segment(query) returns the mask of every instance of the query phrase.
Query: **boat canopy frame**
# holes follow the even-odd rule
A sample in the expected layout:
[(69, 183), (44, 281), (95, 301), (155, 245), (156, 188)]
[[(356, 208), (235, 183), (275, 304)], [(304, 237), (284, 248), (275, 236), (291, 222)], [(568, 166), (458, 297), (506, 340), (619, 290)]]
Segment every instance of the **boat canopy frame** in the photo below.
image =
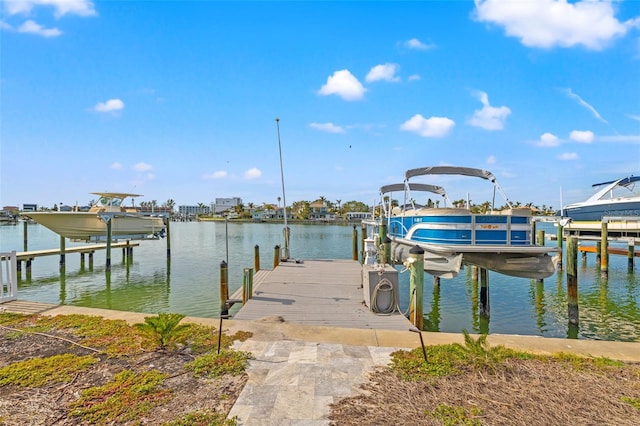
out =
[(492, 209), (495, 209), (495, 196), (496, 190), (500, 193), (509, 207), (509, 208), (513, 208), (512, 204), (504, 191), (497, 181), (495, 175), (491, 172), (483, 169), (457, 166), (429, 166), (431, 167), (426, 167), (410, 169), (405, 172), (405, 182), (409, 182), (409, 179), (417, 176), (434, 175), (458, 175), (481, 178), (490, 181), (493, 185), (494, 190), (492, 204)]

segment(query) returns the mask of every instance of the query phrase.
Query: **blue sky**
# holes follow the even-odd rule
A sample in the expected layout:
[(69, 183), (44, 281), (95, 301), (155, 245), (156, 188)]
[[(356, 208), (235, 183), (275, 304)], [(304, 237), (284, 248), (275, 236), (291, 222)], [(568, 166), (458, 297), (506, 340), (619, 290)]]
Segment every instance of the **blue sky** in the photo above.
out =
[[(282, 194), (276, 116), (279, 122), (287, 202), (319, 199), (375, 203), (380, 185), (401, 182), (406, 169), (437, 165), (479, 167), (493, 172), (511, 200), (555, 207), (587, 198), (594, 183), (640, 173), (640, 1), (579, 1), (537, 0), (294, 2), (4, 0), (0, 19), (1, 161), (0, 205), (88, 203), (94, 191), (123, 191), (145, 195), (136, 202), (173, 199), (178, 205), (207, 204), (220, 197), (241, 197), (244, 203), (275, 203)], [(492, 199), (490, 183), (451, 177), (434, 177), (427, 182), (444, 186), (452, 199), (469, 198), (478, 203)]]

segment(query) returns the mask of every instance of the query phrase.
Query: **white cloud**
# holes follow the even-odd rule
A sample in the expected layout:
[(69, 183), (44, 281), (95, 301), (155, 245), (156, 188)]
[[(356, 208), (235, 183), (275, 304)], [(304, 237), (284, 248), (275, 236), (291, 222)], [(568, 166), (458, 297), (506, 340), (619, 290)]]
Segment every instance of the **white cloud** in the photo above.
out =
[(408, 77), (408, 81), (416, 81), (421, 79), (420, 75), (416, 74), (414, 74)]
[(473, 117), (467, 122), (469, 125), (482, 128), (486, 130), (502, 130), (507, 117), (511, 114), (511, 109), (505, 106), (497, 107), (492, 107), (489, 103), (487, 93), (481, 91), (474, 94), (480, 100), (483, 105), (482, 109), (474, 111)]
[(31, 12), (34, 7), (41, 6), (54, 7), (54, 15), (58, 18), (67, 14), (71, 14), (81, 16), (93, 16), (97, 15), (92, 1), (88, 0), (4, 0), (5, 6), (5, 10), (9, 15), (22, 14), (27, 14)]
[(557, 136), (547, 132), (541, 135), (539, 140), (536, 144), (537, 146), (544, 147), (555, 147), (560, 145), (560, 141), (558, 137)]
[(403, 130), (412, 132), (424, 137), (431, 137), (438, 138), (443, 137), (450, 133), (451, 129), (455, 126), (455, 122), (449, 118), (443, 117), (432, 117), (428, 119), (424, 118), (421, 114), (417, 114), (401, 125), (400, 129)]
[(577, 153), (572, 153), (565, 153), (561, 154), (557, 157), (559, 160), (568, 161), (576, 160), (579, 158)]
[(331, 76), (328, 77), (326, 84), (322, 86), (318, 93), (325, 96), (330, 95), (335, 95), (339, 96), (345, 100), (350, 101), (359, 100), (363, 98), (366, 90), (358, 80), (357, 78), (352, 75), (350, 71), (345, 69), (337, 71)]
[(606, 124), (609, 124), (606, 120), (602, 118), (598, 111), (595, 108), (585, 101), (578, 95), (574, 93), (571, 88), (565, 88), (567, 89), (562, 89), (569, 97), (575, 100), (582, 106), (590, 111), (596, 119)]
[(594, 133), (591, 131), (583, 131), (575, 130), (570, 133), (570, 139), (581, 143), (589, 143), (593, 142), (594, 138)]
[(118, 162), (115, 162), (110, 165), (110, 168), (115, 170), (119, 170), (123, 168), (123, 166), (122, 164)]
[(487, 158), (486, 163), (490, 165), (495, 164), (497, 160), (495, 156), (493, 155), (491, 155)]
[(39, 35), (45, 37), (56, 37), (61, 35), (62, 31), (56, 28), (51, 28), (47, 29), (32, 20), (27, 20), (21, 25), (17, 28), (17, 32), (23, 33), (34, 34)]
[(417, 50), (427, 50), (435, 47), (435, 46), (431, 44), (427, 44), (422, 42), (416, 38), (413, 38), (403, 43), (405, 46), (410, 49)]
[(381, 80), (391, 82), (399, 82), (400, 78), (395, 75), (399, 68), (398, 64), (389, 63), (374, 66), (367, 75), (365, 79), (368, 82), (373, 82)]
[(143, 172), (151, 170), (153, 168), (152, 166), (148, 164), (143, 162), (136, 163), (133, 167), (134, 170), (139, 172)]
[(252, 168), (245, 171), (244, 175), (245, 179), (254, 179), (259, 178), (262, 174), (262, 172), (257, 168)]
[(629, 29), (638, 24), (639, 18), (623, 22), (618, 21), (614, 15), (615, 11), (611, 0), (585, 0), (581, 1), (551, 0), (517, 1), (491, 0), (474, 0), (476, 7), (475, 14), (476, 19), (482, 22), (494, 23), (505, 28), (506, 35), (518, 38), (523, 45), (536, 48), (570, 47), (581, 45), (587, 48), (596, 50), (604, 48), (611, 39), (625, 35)]
[(334, 124), (329, 122), (330, 123), (311, 123), (310, 126), (312, 128), (329, 133), (345, 133), (345, 129), (343, 127), (335, 125)]
[(640, 121), (640, 115), (634, 115), (630, 114), (627, 116), (633, 120)]
[(124, 104), (122, 100), (118, 99), (111, 99), (105, 102), (101, 102), (95, 105), (94, 110), (98, 112), (109, 112), (122, 110), (124, 108)]
[(217, 179), (222, 179), (226, 178), (228, 174), (227, 171), (221, 170), (208, 174), (205, 174), (201, 177), (206, 180)]

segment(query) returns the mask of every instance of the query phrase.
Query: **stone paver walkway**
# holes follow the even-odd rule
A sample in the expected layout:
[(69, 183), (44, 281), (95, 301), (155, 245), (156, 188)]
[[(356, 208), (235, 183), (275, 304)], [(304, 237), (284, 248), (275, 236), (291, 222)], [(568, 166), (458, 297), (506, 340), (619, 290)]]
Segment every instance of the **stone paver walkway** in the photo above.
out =
[(359, 387), (375, 367), (385, 366), (389, 363), (391, 354), (396, 348), (368, 346), (354, 346), (341, 344), (321, 343), (287, 340), (273, 342), (248, 340), (237, 344), (236, 349), (253, 353), (255, 359), (251, 360), (247, 371), (249, 379), (228, 417), (237, 417), (239, 424), (245, 426), (260, 426), (275, 425), (282, 426), (305, 425), (312, 426), (329, 425), (330, 404), (342, 398), (357, 395), (361, 392)]

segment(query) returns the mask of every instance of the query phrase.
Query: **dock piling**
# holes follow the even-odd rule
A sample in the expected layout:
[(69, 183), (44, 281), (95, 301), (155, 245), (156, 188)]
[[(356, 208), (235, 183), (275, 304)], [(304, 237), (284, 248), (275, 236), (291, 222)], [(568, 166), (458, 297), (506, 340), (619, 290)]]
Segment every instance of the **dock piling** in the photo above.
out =
[(567, 275), (567, 289), (568, 311), (568, 315), (569, 325), (577, 326), (579, 322), (578, 295), (577, 255), (577, 240), (574, 236), (567, 239), (567, 267), (566, 271)]
[(59, 266), (61, 270), (65, 268), (66, 260), (65, 250), (66, 246), (65, 247), (66, 242), (65, 237), (60, 236), (60, 257)]
[(480, 316), (489, 317), (490, 315), (489, 287), (488, 271), (484, 268), (480, 268)]
[(410, 292), (413, 296), (413, 302), (410, 306), (409, 315), (410, 322), (420, 330), (422, 330), (424, 321), (423, 314), (423, 300), (424, 278), (424, 250), (420, 247), (416, 245), (409, 250), (409, 257), (408, 261), (410, 265)]
[(166, 251), (167, 259), (170, 259), (171, 255), (171, 248), (170, 227), (170, 218), (168, 217), (164, 219), (165, 227), (166, 248)]
[(219, 287), (220, 307), (220, 315), (224, 316), (228, 315), (228, 301), (229, 297), (228, 282), (228, 267), (227, 262), (223, 260), (220, 264), (220, 283)]
[(254, 248), (254, 271), (257, 272), (260, 270), (260, 256), (259, 245), (255, 245)]
[(278, 245), (277, 244), (274, 248), (273, 266), (274, 270), (279, 264), (280, 258), (280, 246)]
[(352, 260), (358, 261), (358, 234), (356, 225), (353, 225), (352, 240)]
[(563, 240), (564, 242), (563, 235), (563, 226), (559, 223), (557, 223), (557, 232), (556, 237), (557, 235), (558, 259), (557, 266), (558, 270), (562, 270), (563, 268)]
[(634, 241), (630, 240), (632, 241), (629, 241), (628, 250), (628, 270), (629, 272), (633, 272), (634, 268)]
[(111, 269), (111, 253), (112, 231), (112, 222), (111, 217), (107, 218), (107, 237), (106, 246), (106, 270), (108, 273)]
[(603, 278), (608, 278), (608, 255), (609, 257), (608, 248), (608, 223), (605, 221), (602, 222), (601, 241), (601, 263), (600, 261), (601, 269), (601, 274)]

